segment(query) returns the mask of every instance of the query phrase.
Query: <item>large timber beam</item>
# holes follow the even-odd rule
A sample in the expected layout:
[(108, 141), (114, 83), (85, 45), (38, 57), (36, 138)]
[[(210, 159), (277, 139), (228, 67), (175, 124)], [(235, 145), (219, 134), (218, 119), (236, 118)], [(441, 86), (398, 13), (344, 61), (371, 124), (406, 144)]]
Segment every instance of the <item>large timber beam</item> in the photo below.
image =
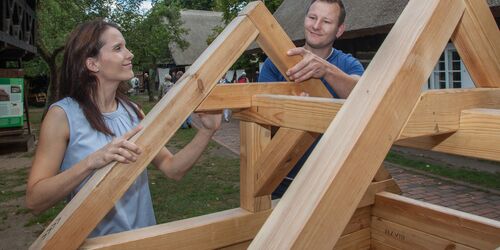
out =
[(198, 107), (195, 111), (201, 111), (220, 110), (225, 108), (234, 109), (241, 109), (250, 108), (252, 105), (252, 96), (259, 94), (268, 94), (291, 95), (298, 95), (303, 91), (303, 84), (288, 82), (279, 82), (277, 83), (259, 83), (237, 84), (227, 84), (217, 85), (206, 98)]
[[(475, 249), (494, 249), (500, 246), (500, 222), (482, 217), (439, 206), (397, 195), (385, 192), (380, 192), (375, 197), (375, 204), (372, 209), (372, 215), (397, 224), (435, 236), (453, 241)], [(374, 229), (372, 236), (376, 239), (381, 238), (380, 234), (384, 234), (385, 229), (390, 230), (387, 225), (380, 225), (383, 229)], [(402, 234), (400, 236), (406, 238), (408, 242), (415, 235), (410, 232), (406, 235)], [(437, 248), (437, 245), (431, 245), (430, 248)], [(416, 244), (412, 248), (418, 248)], [(379, 225), (373, 225), (372, 226), (379, 227)]]
[[(241, 208), (237, 208), (206, 215), (135, 230), (99, 237), (87, 239), (80, 249), (125, 249), (214, 249), (232, 245), (247, 241), (253, 239), (266, 220), (273, 210), (271, 209), (253, 213)], [(370, 185), (367, 191), (354, 214), (350, 217), (350, 221), (346, 227), (342, 230), (342, 235), (346, 236), (370, 226), (371, 208), (375, 201), (375, 195), (380, 192), (397, 192), (397, 186), (393, 180), (385, 180), (387, 181), (374, 182)], [(280, 200), (273, 200), (273, 209)], [(345, 244), (339, 242), (339, 246)]]
[(463, 110), (460, 120), (460, 127), (458, 131), (454, 133), (442, 134), (433, 136), (410, 138), (398, 141), (397, 145), (423, 149), (436, 151), (446, 153), (478, 158), (496, 161), (500, 161), (500, 110), (484, 109)]
[(261, 196), (255, 196), (256, 180), (257, 171), (258, 169), (256, 163), (271, 140), (271, 132), (269, 126), (262, 126), (256, 123), (240, 121), (240, 207), (251, 212), (257, 212), (269, 209), (271, 208), (271, 198), (269, 194), (265, 194)]
[(477, 87), (500, 87), (500, 32), (496, 22), (489, 8), (487, 1), (483, 0), (464, 0), (467, 7), (462, 18), (453, 35), (452, 40), (472, 79)]
[(421, 84), (427, 79), (464, 11), (465, 6), (461, 1), (449, 0), (412, 0), (405, 9), (388, 36), (367, 70), (358, 83), (333, 122), (329, 127), (316, 148), (252, 243), (249, 248), (254, 249), (300, 248), (305, 249), (330, 249), (334, 247), (341, 234), (391, 146), (401, 131), (420, 95)]
[[(459, 129), (461, 112), (463, 110), (478, 108), (500, 109), (500, 89), (494, 88), (490, 89), (482, 88), (475, 89), (455, 89), (426, 91), (422, 93), (411, 115), (398, 139), (433, 135), (454, 132)], [(338, 99), (315, 98), (295, 96), (273, 95), (262, 94), (253, 96), (251, 105), (254, 108), (235, 113), (235, 117), (246, 121), (251, 121), (276, 126), (308, 131), (318, 133), (324, 133), (346, 100)]]
[(186, 73), (180, 81), (150, 112), (140, 124), (145, 128), (131, 140), (145, 149), (143, 154), (138, 158), (137, 162), (125, 165), (113, 163), (96, 173), (46, 229), (38, 239), (32, 244), (31, 249), (76, 249), (112, 207), (170, 138), (185, 119), (203, 100), (207, 96), (218, 80), (238, 58), (252, 41), (257, 37), (258, 31), (249, 19), (244, 16), (240, 16), (235, 19), (197, 60)]

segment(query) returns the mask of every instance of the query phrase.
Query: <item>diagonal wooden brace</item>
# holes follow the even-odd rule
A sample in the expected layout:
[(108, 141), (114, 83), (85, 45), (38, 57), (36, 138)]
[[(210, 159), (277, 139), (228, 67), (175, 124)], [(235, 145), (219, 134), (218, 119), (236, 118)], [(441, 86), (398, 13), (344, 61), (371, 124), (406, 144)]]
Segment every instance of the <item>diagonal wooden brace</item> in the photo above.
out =
[(408, 4), (365, 73), (324, 135), (295, 180), (251, 244), (249, 249), (291, 249), (330, 249), (335, 245), (348, 221), (373, 178), (388, 151), (402, 129), (420, 95), (421, 85), (428, 77), (461, 17), (465, 7), (462, 1), (450, 0), (413, 0)]

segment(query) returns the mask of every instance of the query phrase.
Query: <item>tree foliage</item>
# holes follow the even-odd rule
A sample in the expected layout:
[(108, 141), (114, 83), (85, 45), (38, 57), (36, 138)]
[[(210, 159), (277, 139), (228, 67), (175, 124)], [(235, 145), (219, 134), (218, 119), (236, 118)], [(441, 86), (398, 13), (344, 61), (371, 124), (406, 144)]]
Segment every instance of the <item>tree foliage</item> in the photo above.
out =
[(135, 70), (148, 68), (159, 61), (168, 59), (168, 43), (176, 41), (182, 48), (187, 45), (179, 38), (183, 31), (180, 27), (179, 5), (167, 5), (167, 0), (155, 1), (152, 9), (145, 13), (140, 12), (141, 3), (145, 0), (81, 0), (77, 1), (57, 0), (39, 0), (36, 7), (37, 16), (36, 21), (36, 46), (39, 53), (38, 57), (25, 65), (27, 76), (46, 74), (50, 76), (48, 105), (59, 98), (58, 93), (58, 77), (61, 60), (61, 56), (65, 42), (72, 29), (83, 22), (97, 18), (103, 18), (108, 21), (114, 22), (120, 26), (127, 42), (127, 47), (132, 50), (135, 55), (134, 63), (137, 64)]

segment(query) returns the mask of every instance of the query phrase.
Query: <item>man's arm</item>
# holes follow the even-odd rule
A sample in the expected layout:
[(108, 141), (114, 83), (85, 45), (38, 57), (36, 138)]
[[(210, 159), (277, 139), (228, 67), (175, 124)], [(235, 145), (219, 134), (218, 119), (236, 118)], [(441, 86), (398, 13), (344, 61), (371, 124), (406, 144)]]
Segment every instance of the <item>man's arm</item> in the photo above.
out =
[(304, 58), (297, 64), (286, 72), (290, 79), (296, 82), (301, 82), (313, 78), (321, 78), (325, 79), (339, 97), (344, 99), (347, 98), (350, 93), (360, 78), (360, 76), (356, 74), (348, 74), (339, 69), (339, 68), (311, 52), (303, 48), (295, 48), (288, 51), (288, 56), (296, 55), (300, 55)]

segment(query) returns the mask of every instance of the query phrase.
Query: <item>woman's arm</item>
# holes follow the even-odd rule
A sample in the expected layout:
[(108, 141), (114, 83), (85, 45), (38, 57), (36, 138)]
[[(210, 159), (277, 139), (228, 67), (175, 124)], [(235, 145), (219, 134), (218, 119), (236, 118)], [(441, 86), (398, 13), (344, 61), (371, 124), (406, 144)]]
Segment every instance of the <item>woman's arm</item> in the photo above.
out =
[(128, 132), (122, 137), (114, 139), (113, 141), (65, 171), (59, 173), (59, 169), (65, 153), (69, 139), (69, 127), (65, 112), (60, 107), (53, 107), (48, 112), (42, 124), (38, 143), (35, 156), (30, 173), (27, 186), (26, 203), (27, 207), (32, 210), (35, 214), (41, 213), (69, 195), (93, 170), (103, 167), (113, 160), (126, 163), (135, 161), (141, 150), (135, 145), (127, 140), (142, 128), (138, 127)]
[(200, 117), (203, 124), (203, 128), (200, 128), (198, 132), (189, 144), (174, 155), (166, 148), (161, 149), (153, 161), (153, 164), (159, 169), (168, 177), (175, 180), (179, 180), (189, 171), (199, 158), (207, 146), (212, 136), (220, 126), (221, 122), (221, 114), (205, 114), (199, 113)]

